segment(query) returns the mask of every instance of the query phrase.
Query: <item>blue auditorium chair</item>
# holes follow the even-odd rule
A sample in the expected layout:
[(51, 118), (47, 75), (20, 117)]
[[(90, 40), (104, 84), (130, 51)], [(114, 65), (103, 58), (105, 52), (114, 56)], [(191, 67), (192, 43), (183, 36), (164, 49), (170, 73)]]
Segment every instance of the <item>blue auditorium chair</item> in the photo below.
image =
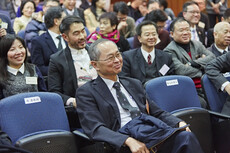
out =
[(130, 49), (134, 49), (134, 37), (131, 37), (127, 38), (128, 43), (129, 41)]
[(43, 92), (32, 92), (28, 93), (23, 93), (12, 96), (5, 98), (0, 101), (0, 124), (1, 130), (8, 134), (11, 139), (13, 144), (16, 146), (35, 153), (77, 153), (78, 153), (76, 136), (72, 133), (70, 131), (69, 125), (62, 99), (59, 95), (55, 93)]

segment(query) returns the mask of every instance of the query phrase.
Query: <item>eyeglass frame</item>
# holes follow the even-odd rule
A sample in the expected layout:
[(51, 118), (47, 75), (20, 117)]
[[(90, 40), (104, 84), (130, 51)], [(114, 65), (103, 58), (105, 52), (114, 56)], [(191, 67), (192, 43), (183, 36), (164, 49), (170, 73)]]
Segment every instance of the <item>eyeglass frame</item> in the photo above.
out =
[(116, 54), (103, 60), (94, 60), (97, 61), (101, 61), (114, 62), (115, 58), (120, 59), (122, 57), (121, 52), (117, 51), (119, 52), (116, 52)]

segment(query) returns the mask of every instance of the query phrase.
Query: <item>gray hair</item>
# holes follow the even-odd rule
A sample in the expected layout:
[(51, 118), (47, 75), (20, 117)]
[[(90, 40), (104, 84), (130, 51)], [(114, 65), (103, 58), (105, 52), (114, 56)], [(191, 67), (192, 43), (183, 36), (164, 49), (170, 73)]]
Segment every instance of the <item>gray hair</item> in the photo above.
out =
[(102, 39), (97, 39), (96, 41), (91, 44), (88, 50), (88, 53), (91, 61), (98, 61), (101, 54), (101, 52), (99, 48), (98, 49), (98, 45), (104, 43), (108, 41), (114, 43), (116, 45), (114, 42), (107, 39), (106, 39), (100, 38)]

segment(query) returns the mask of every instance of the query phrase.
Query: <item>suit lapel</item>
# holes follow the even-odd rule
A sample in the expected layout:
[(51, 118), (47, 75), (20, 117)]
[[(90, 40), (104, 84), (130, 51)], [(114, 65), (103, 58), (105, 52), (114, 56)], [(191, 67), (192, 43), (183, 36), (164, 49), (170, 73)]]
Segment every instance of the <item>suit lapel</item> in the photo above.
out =
[(114, 112), (117, 117), (119, 121), (119, 124), (121, 124), (121, 122), (119, 110), (115, 100), (112, 95), (110, 91), (110, 89), (108, 89), (108, 87), (99, 75), (95, 80), (93, 84), (93, 88), (94, 88), (96, 92), (98, 92), (105, 101), (106, 102), (110, 104), (114, 110)]
[(136, 50), (137, 52), (135, 61), (139, 63), (138, 64), (142, 73), (144, 74), (144, 77), (146, 75), (145, 64), (146, 61), (145, 61), (141, 52), (141, 48), (140, 48)]
[(78, 89), (77, 88), (77, 78), (76, 71), (75, 69), (73, 60), (71, 54), (69, 47), (67, 45), (66, 49), (62, 50), (63, 52), (64, 50), (65, 57), (66, 59), (65, 60), (67, 64), (71, 75), (70, 78), (72, 78), (72, 79), (74, 86), (75, 89), (74, 90)]
[(155, 49), (155, 59), (154, 59), (156, 63), (156, 70), (159, 76), (162, 76), (160, 72), (158, 71), (162, 68), (160, 67), (165, 63), (161, 63), (164, 62), (162, 58), (162, 54), (160, 53), (161, 51), (157, 49)]
[(52, 38), (49, 33), (48, 31), (45, 36), (46, 42), (47, 43), (49, 47), (52, 52), (52, 53), (56, 53), (57, 51), (57, 49)]

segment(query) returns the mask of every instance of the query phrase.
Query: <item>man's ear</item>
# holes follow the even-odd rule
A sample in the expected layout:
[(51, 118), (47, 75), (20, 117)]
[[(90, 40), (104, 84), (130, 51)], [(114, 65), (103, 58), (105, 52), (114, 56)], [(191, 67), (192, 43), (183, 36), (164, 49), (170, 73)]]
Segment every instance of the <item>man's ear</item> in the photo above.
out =
[(63, 39), (67, 42), (69, 42), (69, 40), (68, 36), (64, 33), (62, 33), (62, 35)]
[(141, 38), (142, 37), (138, 35), (138, 37), (137, 37), (140, 43), (142, 43)]
[(173, 39), (173, 33), (174, 32), (170, 31), (170, 35)]
[(91, 61), (91, 65), (93, 66), (96, 71), (100, 70), (99, 69), (97, 65), (97, 61)]

